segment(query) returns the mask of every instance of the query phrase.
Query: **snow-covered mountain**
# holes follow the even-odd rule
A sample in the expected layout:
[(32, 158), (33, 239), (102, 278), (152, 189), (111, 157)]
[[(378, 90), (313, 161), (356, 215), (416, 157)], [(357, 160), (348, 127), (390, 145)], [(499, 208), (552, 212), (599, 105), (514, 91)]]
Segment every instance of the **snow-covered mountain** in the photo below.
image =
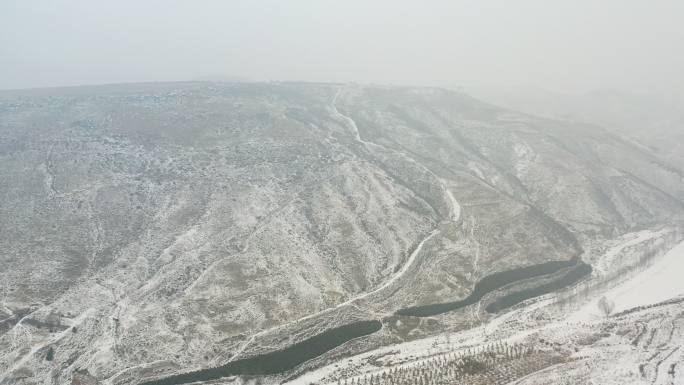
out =
[[(608, 351), (600, 344), (631, 335), (627, 325), (637, 317), (647, 334), (656, 318), (672, 324), (672, 334), (662, 347), (681, 336), (679, 302), (629, 313), (616, 320), (587, 316), (586, 303), (649, 266), (682, 240), (684, 205), (684, 170), (647, 148), (599, 126), (537, 117), (499, 108), (460, 93), (439, 89), (303, 83), (232, 83), (188, 82), (0, 92), (0, 356), (0, 384), (96, 384), (187, 383), (192, 380), (265, 383), (358, 381), (373, 372), (387, 382), (390, 371), (440, 359), (448, 382), (467, 374), (473, 383), (493, 380), (483, 374), (482, 365), (513, 366), (498, 378), (511, 381), (557, 365), (580, 365), (587, 352), (554, 349), (562, 335), (592, 351)], [(277, 371), (267, 363), (286, 355), (294, 364)], [(575, 368), (577, 384), (593, 372)], [(561, 328), (567, 317), (576, 317), (572, 327)]]
[(684, 167), (684, 94), (633, 93), (606, 89), (576, 94), (555, 92), (535, 87), (520, 87), (477, 87), (467, 88), (468, 93), (482, 100), (504, 107), (538, 116), (542, 116), (555, 119), (584, 122), (598, 125), (605, 127), (638, 144), (647, 147), (649, 151), (658, 153), (659, 157), (680, 168)]

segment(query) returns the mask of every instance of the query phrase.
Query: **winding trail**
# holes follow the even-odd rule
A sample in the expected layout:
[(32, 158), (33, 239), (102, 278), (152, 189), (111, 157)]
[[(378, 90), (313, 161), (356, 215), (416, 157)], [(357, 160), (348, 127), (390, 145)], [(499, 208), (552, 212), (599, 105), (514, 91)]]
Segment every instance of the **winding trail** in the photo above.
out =
[(53, 338), (46, 339), (38, 343), (33, 345), (29, 351), (23, 354), (22, 358), (15, 362), (2, 373), (0, 373), (0, 384), (7, 380), (7, 376), (22, 366), (31, 359), (36, 359), (35, 354), (41, 349), (49, 345), (51, 345), (59, 341), (72, 333), (72, 327), (79, 326), (89, 316), (94, 313), (94, 308), (89, 308), (71, 321), (69, 327), (52, 337)]
[[(233, 356), (230, 361), (238, 359), (251, 344), (259, 337), (280, 329), (286, 326), (303, 321), (329, 313), (346, 306), (352, 305), (355, 303), (380, 292), (391, 286), (405, 275), (414, 264), (424, 245), (427, 242), (440, 232), (439, 228), (435, 228), (420, 241), (411, 253), (401, 269), (388, 280), (373, 290), (359, 294), (337, 305), (278, 326), (263, 330), (251, 336), (238, 350)], [(335, 117), (343, 121), (351, 129), (356, 141), (364, 145), (371, 146), (379, 146), (377, 144), (363, 140), (360, 135), (358, 127), (354, 120), (350, 117), (339, 112), (336, 106), (337, 99), (344, 89), (344, 87), (340, 87), (332, 100), (331, 109)], [(455, 222), (459, 220), (461, 215), (461, 207), (442, 179), (438, 178), (441, 182), (450, 206), (450, 212), (449, 219)]]
[[(380, 292), (393, 285), (403, 277), (414, 265), (424, 245), (440, 232), (439, 226), (428, 233), (414, 248), (401, 268), (387, 280), (373, 290), (359, 294), (345, 301), (334, 306), (270, 328), (262, 330), (250, 336), (238, 349), (228, 362), (237, 361), (251, 345), (260, 337), (294, 324), (327, 314), (344, 307), (349, 306), (358, 307), (356, 303)], [(344, 90), (344, 87), (340, 87), (332, 100), (331, 110), (335, 118), (341, 120), (350, 129), (355, 140), (364, 146), (373, 147), (381, 147), (383, 146), (362, 139), (356, 122), (350, 117), (339, 112), (335, 106), (338, 98)], [(447, 182), (436, 175), (430, 170), (425, 169), (439, 181), (444, 192), (449, 209), (448, 220), (455, 222), (459, 221), (461, 216), (461, 207), (447, 186)], [(106, 383), (111, 383), (120, 375), (131, 370), (136, 366), (125, 368), (107, 379)], [(248, 236), (244, 249), (249, 248), (249, 242), (257, 229)], [(199, 278), (185, 290), (191, 290)], [(379, 316), (390, 315), (391, 311), (386, 314), (375, 314)], [(288, 204), (276, 210), (277, 213)], [(415, 159), (409, 158), (407, 159), (415, 163)], [(146, 363), (136, 367), (151, 364)]]
[[(542, 296), (537, 300), (524, 307), (514, 309), (496, 316), (488, 322), (465, 330), (438, 335), (378, 348), (346, 358), (344, 364), (340, 365), (341, 361), (329, 363), (288, 381), (284, 385), (307, 385), (311, 383), (326, 384), (334, 384), (333, 378), (346, 368), (356, 368), (359, 372), (358, 376), (367, 376), (373, 374), (379, 374), (388, 368), (379, 368), (372, 364), (373, 358), (387, 356), (398, 361), (409, 360), (404, 365), (434, 357), (429, 350), (439, 343), (438, 354), (450, 354), (494, 342), (518, 343), (537, 333), (564, 333), (590, 321), (572, 319), (584, 306), (566, 313), (560, 313), (546, 321), (540, 322), (535, 315), (538, 310), (556, 304), (557, 297), (548, 294)], [(674, 362), (681, 362), (682, 355), (676, 356), (678, 351), (664, 350), (668, 355), (662, 359), (661, 369)], [(509, 385), (522, 383), (531, 378), (556, 369), (564, 364), (558, 364), (513, 381)], [(612, 258), (614, 250), (608, 249), (601, 258)], [(659, 380), (664, 377), (665, 370), (661, 370)], [(669, 253), (681, 246), (681, 244), (672, 247)], [(668, 260), (664, 258), (659, 260), (658, 265)], [(629, 341), (628, 345), (633, 346), (635, 341)], [(635, 279), (646, 273), (642, 272)], [(674, 269), (676, 273), (682, 269)], [(669, 371), (667, 375), (673, 376)], [(661, 232), (661, 237), (666, 234)], [(648, 349), (643, 347), (638, 349)]]
[(288, 325), (306, 320), (329, 313), (340, 308), (351, 305), (358, 301), (362, 300), (387, 288), (403, 276), (413, 264), (425, 243), (437, 234), (440, 231), (436, 229), (431, 232), (421, 241), (410, 255), (403, 267), (391, 278), (374, 290), (362, 293), (343, 302), (337, 305), (309, 315), (300, 318), (278, 326), (263, 330), (251, 336), (240, 348), (230, 361), (236, 360), (245, 350), (249, 346), (253, 343), (256, 338), (282, 328)]
[[(352, 131), (356, 141), (364, 145), (372, 147), (381, 147), (387, 150), (390, 150), (381, 145), (363, 140), (360, 135), (360, 132), (356, 123), (351, 117), (343, 114), (336, 108), (337, 100), (346, 87), (340, 87), (336, 93), (332, 101), (331, 108), (334, 116), (341, 120), (343, 120)], [(446, 181), (435, 174), (429, 169), (423, 166), (422, 167), (439, 181), (449, 204), (449, 220), (456, 222), (461, 219), (461, 207), (451, 191), (447, 186)], [(418, 163), (412, 158), (404, 155), (407, 159), (414, 163)]]
[(363, 144), (373, 146), (378, 146), (374, 143), (365, 141), (360, 137), (360, 133), (358, 127), (355, 122), (352, 118), (339, 112), (336, 106), (338, 97), (343, 91), (345, 87), (340, 87), (336, 93), (333, 99), (332, 104), (332, 110), (334, 115), (345, 122), (349, 128), (351, 128), (355, 137), (356, 141), (357, 141)]
[(446, 187), (446, 183), (442, 178), (440, 180), (445, 189), (446, 195), (450, 203), (450, 217), (451, 221), (457, 222), (460, 218), (461, 214), (461, 207), (460, 205), (453, 195), (450, 189)]

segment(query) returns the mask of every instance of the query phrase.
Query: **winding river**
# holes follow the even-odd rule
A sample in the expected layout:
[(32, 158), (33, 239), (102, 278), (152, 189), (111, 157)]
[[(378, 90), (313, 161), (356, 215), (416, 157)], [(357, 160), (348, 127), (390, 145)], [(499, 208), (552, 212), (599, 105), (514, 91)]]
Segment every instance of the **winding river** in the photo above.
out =
[(577, 259), (573, 259), (568, 261), (553, 261), (510, 270), (496, 273), (487, 276), (477, 282), (471, 294), (465, 299), (451, 302), (431, 304), (412, 307), (401, 309), (396, 312), (397, 315), (420, 317), (427, 317), (437, 315), (456, 310), (477, 303), (487, 294), (508, 285), (519, 281), (551, 274), (555, 273), (563, 269), (577, 265)]
[(139, 385), (175, 385), (203, 381), (209, 381), (219, 379), (223, 377), (238, 375), (268, 375), (281, 373), (293, 369), (302, 363), (319, 356), (353, 339), (377, 332), (382, 328), (382, 322), (375, 320), (355, 322), (325, 331), (310, 338), (280, 350), (230, 362), (223, 366), (184, 373), (156, 380), (144, 382)]
[[(142, 382), (138, 385), (178, 385), (201, 381), (209, 381), (236, 375), (271, 375), (283, 373), (293, 369), (305, 362), (320, 356), (351, 340), (372, 334), (382, 329), (382, 322), (378, 320), (365, 320), (351, 323), (328, 330), (283, 349), (229, 362), (222, 366), (183, 373), (155, 380)], [(558, 290), (573, 284), (590, 274), (592, 270), (591, 266), (581, 262), (577, 257), (567, 261), (554, 261), (510, 270), (489, 275), (477, 282), (472, 293), (466, 299), (450, 302), (416, 306), (398, 310), (395, 314), (400, 316), (417, 317), (428, 317), (454, 311), (476, 303), (489, 293), (511, 284), (533, 278), (548, 276), (552, 274), (561, 273), (558, 277), (548, 282), (532, 287), (508, 293), (488, 305), (485, 310), (490, 313), (497, 312), (529, 299)]]

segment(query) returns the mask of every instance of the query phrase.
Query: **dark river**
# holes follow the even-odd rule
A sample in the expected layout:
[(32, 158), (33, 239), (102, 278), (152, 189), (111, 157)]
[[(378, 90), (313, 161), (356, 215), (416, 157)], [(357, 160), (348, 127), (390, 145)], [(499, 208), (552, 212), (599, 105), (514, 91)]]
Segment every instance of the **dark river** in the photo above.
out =
[[(286, 372), (353, 339), (377, 332), (382, 328), (382, 323), (377, 320), (355, 322), (325, 331), (310, 338), (280, 350), (230, 362), (222, 366), (179, 374), (160, 379), (140, 383), (140, 385), (175, 385), (214, 380), (229, 376), (240, 375), (270, 375)], [(485, 277), (476, 284), (472, 293), (466, 299), (450, 302), (415, 306), (398, 310), (395, 314), (404, 316), (427, 317), (457, 310), (478, 302), (487, 294), (515, 282), (556, 273), (564, 269), (568, 270), (554, 280), (537, 286), (509, 293), (489, 304), (485, 310), (490, 313), (497, 312), (529, 299), (569, 286), (591, 273), (592, 267), (575, 259), (567, 261), (553, 261), (497, 273)]]
[(235, 375), (265, 375), (276, 374), (288, 371), (309, 360), (317, 357), (353, 339), (377, 332), (382, 328), (382, 322), (375, 320), (350, 323), (337, 328), (331, 329), (283, 349), (276, 351), (230, 362), (223, 366), (184, 373), (156, 380), (141, 383), (141, 385), (175, 385), (201, 381), (209, 381)]
[(466, 298), (462, 300), (450, 302), (416, 306), (398, 310), (395, 314), (400, 315), (419, 317), (428, 317), (456, 310), (477, 303), (487, 294), (515, 282), (554, 273), (577, 264), (577, 259), (566, 261), (554, 261), (506, 271), (493, 274), (485, 277), (476, 284), (472, 293)]

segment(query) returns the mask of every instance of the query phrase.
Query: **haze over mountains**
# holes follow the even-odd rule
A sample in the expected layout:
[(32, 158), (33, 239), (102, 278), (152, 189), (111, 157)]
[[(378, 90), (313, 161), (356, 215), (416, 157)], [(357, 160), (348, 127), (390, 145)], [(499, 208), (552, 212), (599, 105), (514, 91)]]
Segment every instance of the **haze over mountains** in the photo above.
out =
[[(179, 374), (209, 369), (291, 347), (355, 322), (379, 322), (381, 326), (363, 338), (351, 339), (285, 371), (257, 377), (266, 383), (296, 380), (304, 373), (372, 349), (472, 330), (480, 325), (500, 324), (510, 310), (487, 312), (488, 305), (549, 294), (554, 298), (576, 298), (579, 281), (594, 289), (594, 283), (617, 282), (614, 275), (647, 263), (680, 242), (684, 205), (684, 171), (676, 150), (679, 138), (642, 143), (638, 125), (621, 125), (619, 115), (592, 114), (591, 102), (565, 105), (567, 110), (549, 108), (551, 117), (579, 112), (591, 123), (603, 118), (611, 127), (535, 116), (485, 103), (465, 94), (444, 89), (323, 83), (254, 83), (182, 82), (117, 85), (0, 92), (0, 236), (3, 247), (0, 253), (0, 384), (81, 383), (125, 384), (156, 380), (180, 383)], [(402, 314), (401, 309), (466, 300), (489, 276), (516, 271), (528, 272), (487, 290), (480, 299), (454, 310), (428, 317)], [(580, 357), (534, 345), (540, 369)], [(661, 316), (672, 321), (672, 336), (662, 341), (662, 350), (678, 344), (680, 312)], [(364, 371), (349, 367), (345, 373), (317, 380), (335, 382)], [(564, 280), (578, 264), (592, 267), (576, 279)], [(598, 328), (576, 331), (590, 340), (606, 330)], [(520, 110), (530, 113), (547, 105), (521, 103)], [(663, 124), (663, 136), (676, 131), (676, 119)], [(252, 376), (225, 376), (221, 381), (254, 381)], [(562, 263), (557, 268), (530, 273), (529, 268)], [(605, 251), (626, 242), (626, 255)], [(640, 332), (626, 329), (611, 339)], [(577, 384), (588, 374), (577, 372)]]
[(467, 88), (467, 92), (474, 96), (497, 105), (538, 116), (556, 119), (590, 123), (604, 127), (644, 145), (649, 146), (649, 150), (681, 168), (684, 164), (682, 143), (684, 143), (684, 110), (683, 106), (684, 95), (648, 93), (633, 93), (615, 90), (600, 90), (584, 93), (567, 93), (555, 92), (536, 87), (522, 87), (479, 87)]

